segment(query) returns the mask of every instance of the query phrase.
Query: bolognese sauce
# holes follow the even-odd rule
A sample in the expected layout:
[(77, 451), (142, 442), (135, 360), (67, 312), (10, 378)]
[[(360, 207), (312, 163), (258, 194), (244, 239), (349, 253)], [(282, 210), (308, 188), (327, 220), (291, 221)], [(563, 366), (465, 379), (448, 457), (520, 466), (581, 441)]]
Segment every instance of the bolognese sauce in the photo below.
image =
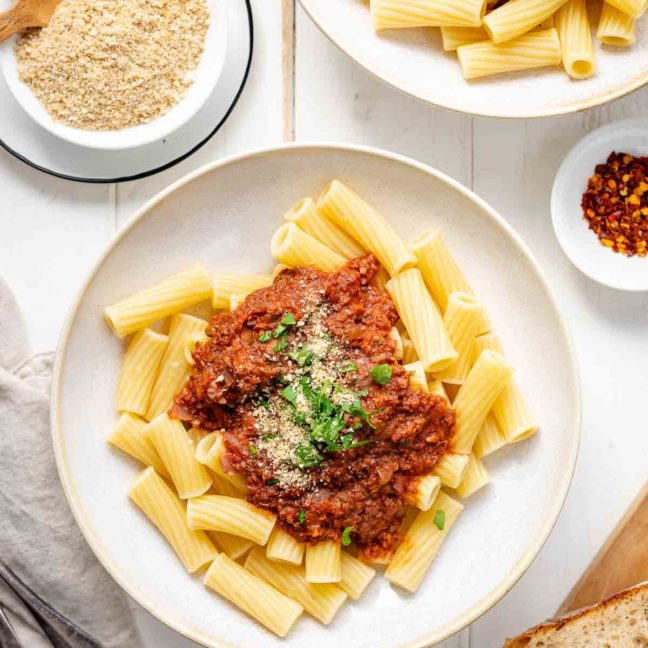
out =
[(432, 471), (447, 449), (454, 430), (454, 413), (443, 398), (409, 388), (409, 374), (395, 358), (396, 343), (389, 333), (399, 319), (389, 295), (371, 282), (380, 265), (372, 254), (352, 260), (334, 274), (307, 267), (281, 271), (272, 286), (255, 291), (232, 313), (216, 313), (208, 329), (208, 339), (194, 350), (195, 367), (186, 385), (176, 397), (172, 414), (206, 430), (223, 430), (226, 449), (222, 462), (226, 470), (242, 474), (246, 478), (249, 502), (277, 514), (279, 526), (300, 541), (311, 543), (328, 539), (354, 541), (368, 558), (391, 552), (398, 540), (408, 495), (420, 477)]

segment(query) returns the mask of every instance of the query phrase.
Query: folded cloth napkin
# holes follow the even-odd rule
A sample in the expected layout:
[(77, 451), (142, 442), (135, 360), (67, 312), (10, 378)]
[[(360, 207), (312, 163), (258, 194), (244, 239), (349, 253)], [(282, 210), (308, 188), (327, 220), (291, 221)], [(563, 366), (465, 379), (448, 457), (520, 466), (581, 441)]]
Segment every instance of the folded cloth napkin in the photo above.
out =
[[(57, 474), (50, 437), (49, 408), (49, 387), (54, 353), (42, 354), (30, 357), (24, 324), (7, 284), (0, 280), (0, 558), (40, 597), (99, 641), (108, 648), (137, 648), (141, 645), (125, 596), (92, 554), (71, 514)], [(0, 601), (23, 645), (32, 648), (51, 647), (34, 619), (15, 596), (0, 583)]]

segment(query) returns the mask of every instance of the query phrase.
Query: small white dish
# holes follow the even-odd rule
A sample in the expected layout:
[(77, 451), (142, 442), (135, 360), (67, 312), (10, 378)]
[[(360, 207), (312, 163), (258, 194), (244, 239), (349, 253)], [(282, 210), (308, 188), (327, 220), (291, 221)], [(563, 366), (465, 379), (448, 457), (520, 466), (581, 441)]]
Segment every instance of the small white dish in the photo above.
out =
[(162, 139), (186, 124), (200, 109), (210, 97), (222, 73), (227, 51), (227, 23), (223, 7), (223, 0), (207, 0), (210, 14), (210, 21), (206, 36), (205, 47), (198, 67), (194, 72), (195, 80), (181, 101), (163, 115), (149, 123), (116, 131), (92, 131), (75, 128), (54, 120), (28, 86), (20, 80), (14, 48), (19, 37), (10, 38), (0, 46), (0, 67), (7, 85), (16, 100), (28, 115), (42, 127), (59, 138), (86, 148), (106, 150), (120, 150), (136, 148)]
[[(454, 180), (413, 160), (375, 149), (349, 145), (301, 144), (251, 152), (213, 163), (188, 175), (151, 200), (123, 227), (87, 279), (70, 312), (59, 342), (52, 391), (52, 435), (60, 477), (76, 519), (96, 555), (120, 585), (151, 613), (191, 639), (211, 648), (328, 648), (341, 644), (377, 648), (424, 648), (456, 633), (496, 603), (526, 570), (548, 536), (560, 512), (575, 465), (579, 437), (580, 399), (576, 361), (570, 337), (550, 290), (531, 252), (503, 219), (481, 199)], [(376, 578), (361, 599), (346, 606), (327, 628), (310, 618), (303, 618), (286, 639), (276, 638), (227, 602), (205, 589), (199, 577), (189, 577), (171, 549), (126, 495), (139, 466), (107, 445), (105, 437), (115, 420), (113, 397), (125, 347), (110, 331), (103, 317), (103, 308), (126, 295), (197, 261), (213, 272), (271, 272), (270, 239), (286, 210), (300, 197), (315, 195), (335, 176), (345, 181), (373, 203), (406, 239), (430, 226), (441, 229), (477, 294), (483, 299), (531, 407), (537, 414), (541, 430), (532, 440), (507, 447), (486, 460), (493, 482), (470, 500), (415, 595), (406, 595), (389, 586), (385, 578)], [(89, 349), (96, 355), (88, 362)]]
[(554, 181), (551, 199), (551, 208), (553, 227), (561, 247), (572, 263), (582, 272), (597, 282), (615, 289), (630, 291), (648, 291), (648, 257), (628, 257), (603, 246), (583, 218), (581, 200), (589, 179), (594, 173), (595, 166), (605, 162), (612, 151), (622, 152), (637, 156), (648, 156), (648, 119), (642, 118), (611, 123), (594, 131), (581, 140), (570, 152), (561, 164)]

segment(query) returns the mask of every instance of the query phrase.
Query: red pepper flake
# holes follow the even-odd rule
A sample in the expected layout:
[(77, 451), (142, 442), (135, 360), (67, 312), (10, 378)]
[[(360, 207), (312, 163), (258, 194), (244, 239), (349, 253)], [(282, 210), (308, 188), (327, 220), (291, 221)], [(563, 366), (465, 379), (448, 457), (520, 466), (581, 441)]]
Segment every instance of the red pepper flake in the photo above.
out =
[(596, 165), (594, 175), (588, 180), (588, 187), (582, 198), (583, 217), (588, 223), (590, 229), (596, 233), (602, 245), (625, 255), (645, 257), (648, 253), (648, 157), (634, 157), (630, 154), (611, 152), (605, 164)]

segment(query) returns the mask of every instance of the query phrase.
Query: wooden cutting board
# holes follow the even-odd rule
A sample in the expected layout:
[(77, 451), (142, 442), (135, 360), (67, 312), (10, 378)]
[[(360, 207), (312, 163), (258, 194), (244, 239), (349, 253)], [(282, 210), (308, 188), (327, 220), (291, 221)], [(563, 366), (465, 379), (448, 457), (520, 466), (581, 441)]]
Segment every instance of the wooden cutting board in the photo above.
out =
[(648, 481), (620, 522), (611, 534), (586, 571), (567, 597), (558, 611), (558, 616), (583, 607), (594, 604), (619, 591), (636, 584), (648, 580)]

